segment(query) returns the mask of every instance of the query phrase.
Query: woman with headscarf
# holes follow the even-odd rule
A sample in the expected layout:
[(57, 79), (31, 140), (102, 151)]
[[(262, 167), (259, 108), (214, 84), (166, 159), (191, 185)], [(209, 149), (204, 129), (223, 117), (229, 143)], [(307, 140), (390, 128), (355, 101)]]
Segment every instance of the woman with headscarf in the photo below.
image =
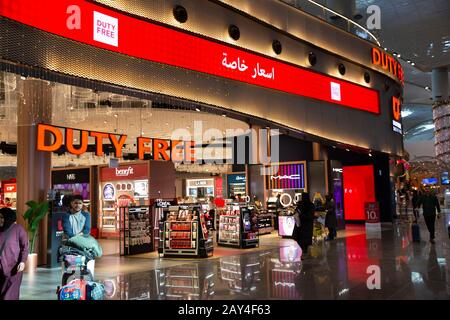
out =
[(296, 212), (298, 212), (300, 223), (297, 233), (297, 241), (302, 250), (302, 259), (307, 258), (308, 254), (308, 248), (312, 245), (313, 231), (313, 225), (315, 208), (310, 198), (309, 193), (305, 192), (302, 195), (302, 199), (297, 204)]
[(27, 261), (28, 253), (28, 235), (24, 228), (20, 225), (15, 223), (16, 221), (16, 212), (8, 208), (2, 208), (0, 211), (0, 300), (19, 300), (20, 288), (22, 280), (22, 273), (25, 268), (25, 262)]

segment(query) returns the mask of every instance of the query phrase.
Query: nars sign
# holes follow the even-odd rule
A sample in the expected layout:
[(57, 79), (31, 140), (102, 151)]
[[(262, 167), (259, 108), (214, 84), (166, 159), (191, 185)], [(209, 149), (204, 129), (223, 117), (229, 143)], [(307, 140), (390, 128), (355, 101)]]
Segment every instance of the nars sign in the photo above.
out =
[(74, 173), (70, 173), (72, 174), (68, 174), (67, 173), (66, 178), (68, 181), (72, 181), (76, 180), (76, 174)]

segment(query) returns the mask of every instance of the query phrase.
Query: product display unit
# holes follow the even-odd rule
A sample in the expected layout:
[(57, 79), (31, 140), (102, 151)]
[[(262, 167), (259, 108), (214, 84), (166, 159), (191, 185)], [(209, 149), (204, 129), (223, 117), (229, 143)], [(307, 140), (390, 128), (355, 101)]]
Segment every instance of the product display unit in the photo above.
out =
[(242, 204), (238, 204), (228, 204), (225, 206), (225, 210), (221, 211), (219, 219), (219, 232), (217, 241), (218, 245), (245, 248), (254, 247), (259, 245), (258, 230), (258, 225), (256, 209), (254, 206), (249, 206)]
[(269, 234), (274, 230), (273, 223), (273, 214), (268, 212), (267, 210), (259, 210), (257, 217), (258, 225), (258, 234), (260, 235)]
[(164, 213), (164, 220), (161, 224), (162, 230), (160, 237), (162, 244), (162, 254), (165, 256), (185, 256), (208, 257), (213, 255), (213, 243), (212, 238), (207, 229), (204, 215), (201, 211), (201, 207), (197, 205), (181, 205), (179, 206), (170, 206)]
[(101, 187), (101, 195), (102, 199), (101, 204), (101, 233), (102, 237), (115, 238), (119, 237), (120, 226), (119, 223), (120, 216), (119, 212), (119, 208), (133, 206), (149, 206), (148, 193), (148, 180), (123, 180), (125, 181), (102, 182)]
[(294, 216), (295, 212), (295, 208), (294, 206), (290, 206), (282, 209), (278, 217), (278, 234), (284, 238), (292, 238), (295, 227), (295, 220)]
[(148, 206), (141, 206), (137, 207), (119, 207), (120, 217), (120, 255), (131, 255), (145, 253), (153, 251), (152, 236), (152, 232), (151, 228), (152, 224), (151, 220), (150, 211)]

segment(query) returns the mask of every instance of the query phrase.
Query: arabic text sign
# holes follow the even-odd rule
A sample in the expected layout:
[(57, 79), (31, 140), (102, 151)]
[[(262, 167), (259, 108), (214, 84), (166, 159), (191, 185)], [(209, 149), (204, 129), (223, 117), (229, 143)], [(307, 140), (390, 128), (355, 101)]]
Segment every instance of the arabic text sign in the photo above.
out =
[[(298, 95), (344, 106), (377, 114), (380, 112), (378, 91), (298, 67), (253, 53), (248, 52), (189, 34), (122, 14), (87, 1), (77, 0), (43, 0), (39, 1), (29, 0), (0, 0), (0, 15), (60, 36), (91, 45), (138, 58), (192, 70)], [(78, 19), (73, 12), (80, 12)]]

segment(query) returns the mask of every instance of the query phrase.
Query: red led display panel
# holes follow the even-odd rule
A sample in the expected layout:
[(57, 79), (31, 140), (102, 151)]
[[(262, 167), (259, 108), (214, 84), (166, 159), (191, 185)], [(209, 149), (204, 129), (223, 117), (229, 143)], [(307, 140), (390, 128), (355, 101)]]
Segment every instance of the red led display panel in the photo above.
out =
[(365, 220), (365, 208), (364, 206), (365, 202), (375, 202), (374, 170), (373, 165), (367, 165), (365, 166), (344, 166), (343, 169), (344, 193), (344, 214), (346, 220)]
[(377, 114), (380, 112), (378, 91), (275, 60), (261, 55), (238, 49), (219, 43), (126, 15), (83, 0), (13, 0), (0, 0), (0, 15), (51, 33), (70, 39), (134, 57), (205, 73), (310, 98)]

